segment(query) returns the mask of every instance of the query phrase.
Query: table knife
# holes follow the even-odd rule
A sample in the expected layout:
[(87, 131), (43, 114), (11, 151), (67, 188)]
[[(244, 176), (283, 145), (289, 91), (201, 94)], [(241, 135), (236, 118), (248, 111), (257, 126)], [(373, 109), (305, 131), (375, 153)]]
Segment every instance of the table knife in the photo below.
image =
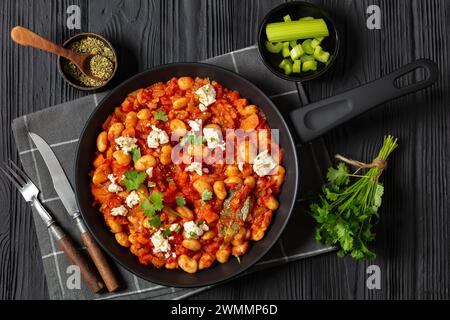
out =
[(52, 149), (44, 139), (35, 133), (29, 133), (30, 136), (37, 148), (46, 164), (51, 176), (55, 190), (67, 211), (74, 221), (81, 235), (82, 240), (87, 249), (88, 252), (106, 285), (107, 289), (111, 292), (117, 290), (119, 287), (119, 282), (113, 271), (108, 263), (104, 253), (88, 231), (85, 224), (80, 215), (74, 192), (68, 179), (64, 171)]

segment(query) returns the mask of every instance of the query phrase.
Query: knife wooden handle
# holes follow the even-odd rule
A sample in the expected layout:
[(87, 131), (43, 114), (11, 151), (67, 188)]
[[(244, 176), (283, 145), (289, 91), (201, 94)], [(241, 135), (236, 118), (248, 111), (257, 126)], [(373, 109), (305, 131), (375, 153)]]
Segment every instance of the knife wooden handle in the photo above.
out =
[(76, 247), (72, 241), (67, 235), (63, 233), (59, 227), (53, 225), (49, 227), (52, 229), (53, 234), (60, 234), (56, 238), (59, 246), (69, 260), (80, 268), (80, 272), (82, 277), (87, 284), (94, 293), (98, 292), (104, 288), (104, 285), (97, 275), (91, 268), (85, 258)]
[(108, 263), (106, 257), (103, 252), (99, 246), (95, 241), (90, 233), (86, 231), (81, 234), (82, 240), (87, 249), (89, 254), (107, 287), (108, 291), (112, 292), (116, 290), (120, 287), (119, 282), (112, 269)]

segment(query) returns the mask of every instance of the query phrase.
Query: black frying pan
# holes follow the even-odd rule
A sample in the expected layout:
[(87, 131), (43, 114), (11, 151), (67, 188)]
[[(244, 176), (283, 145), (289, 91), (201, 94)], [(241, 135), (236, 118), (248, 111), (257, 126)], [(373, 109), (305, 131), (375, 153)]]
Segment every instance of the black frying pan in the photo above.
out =
[[(118, 262), (130, 271), (149, 281), (163, 285), (179, 287), (193, 287), (209, 285), (224, 281), (246, 270), (264, 256), (277, 240), (286, 226), (295, 202), (299, 179), (297, 156), (293, 139), (286, 123), (274, 104), (261, 90), (238, 74), (216, 66), (199, 63), (175, 63), (157, 67), (134, 76), (117, 87), (102, 100), (87, 122), (78, 144), (75, 166), (75, 176), (76, 192), (80, 210), (89, 229), (101, 246)], [(248, 253), (243, 256), (239, 264), (235, 258), (225, 264), (215, 264), (210, 268), (191, 275), (180, 270), (158, 269), (140, 264), (137, 258), (125, 248), (116, 243), (114, 236), (105, 225), (102, 215), (92, 206), (93, 198), (90, 192), (90, 179), (89, 174), (96, 149), (96, 138), (105, 120), (130, 92), (159, 81), (166, 81), (175, 76), (208, 77), (231, 89), (238, 91), (241, 95), (260, 107), (267, 117), (270, 127), (279, 129), (280, 146), (284, 149), (285, 155), (283, 165), (286, 169), (287, 175), (279, 197), (280, 206), (264, 238), (260, 241), (253, 243)], [(302, 141), (308, 141), (317, 137), (336, 126), (380, 103), (429, 86), (437, 79), (438, 70), (435, 64), (428, 60), (418, 60), (379, 80), (294, 111), (291, 116)], [(427, 72), (427, 79), (402, 89), (397, 89), (392, 80), (418, 67), (423, 67)]]

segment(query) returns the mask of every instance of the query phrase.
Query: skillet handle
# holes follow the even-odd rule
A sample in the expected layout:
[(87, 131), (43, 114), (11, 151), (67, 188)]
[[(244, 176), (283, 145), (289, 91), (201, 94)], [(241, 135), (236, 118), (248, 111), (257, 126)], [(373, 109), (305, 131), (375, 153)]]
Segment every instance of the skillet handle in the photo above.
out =
[[(419, 59), (402, 67), (380, 79), (331, 97), (311, 104), (302, 108), (297, 109), (291, 112), (290, 116), (302, 142), (308, 142), (322, 135), (332, 129), (384, 102), (427, 87), (434, 83), (438, 79), (439, 71), (437, 65), (429, 59)], [(418, 68), (424, 68), (426, 71), (425, 79), (400, 88), (395, 85), (395, 80), (408, 73), (413, 71)]]

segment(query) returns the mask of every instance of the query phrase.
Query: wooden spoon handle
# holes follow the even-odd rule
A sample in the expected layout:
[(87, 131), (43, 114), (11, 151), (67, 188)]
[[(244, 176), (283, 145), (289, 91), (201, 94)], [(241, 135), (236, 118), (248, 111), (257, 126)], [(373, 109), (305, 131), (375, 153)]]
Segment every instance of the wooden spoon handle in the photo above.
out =
[(66, 58), (78, 63), (78, 55), (42, 37), (30, 30), (26, 28), (19, 26), (15, 26), (11, 31), (11, 36), (14, 41), (19, 44), (25, 46), (29, 46), (49, 52)]
[(119, 288), (119, 282), (110, 266), (107, 261), (105, 256), (103, 252), (99, 246), (95, 241), (90, 233), (86, 231), (87, 232), (82, 233), (81, 235), (83, 242), (87, 249), (89, 254), (101, 276), (106, 285), (109, 292), (113, 292)]

